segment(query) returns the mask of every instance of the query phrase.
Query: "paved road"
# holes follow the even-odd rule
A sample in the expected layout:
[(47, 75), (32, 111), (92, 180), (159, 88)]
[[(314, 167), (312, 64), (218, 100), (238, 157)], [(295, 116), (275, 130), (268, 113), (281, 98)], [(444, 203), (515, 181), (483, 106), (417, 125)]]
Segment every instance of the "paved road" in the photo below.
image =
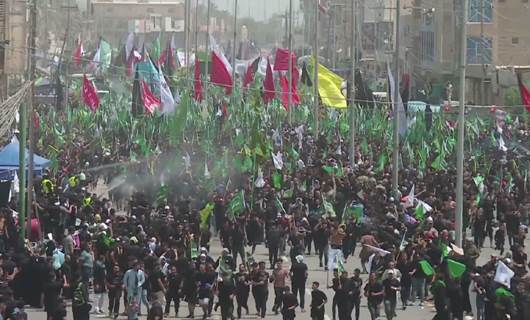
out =
[[(310, 286), (312, 281), (317, 281), (321, 283), (322, 288), (327, 280), (327, 272), (318, 267), (318, 257), (314, 255), (305, 257), (305, 261), (308, 265), (309, 269), (308, 289), (306, 291), (306, 305), (310, 304)], [(434, 315), (434, 310), (432, 306), (427, 304), (423, 309), (418, 306), (410, 306), (405, 310), (401, 310), (398, 303), (397, 319), (418, 320), (430, 320)], [(273, 290), (270, 289), (267, 307), (267, 319), (281, 319), (281, 316), (275, 316), (271, 311), (274, 298)], [(42, 310), (28, 309), (29, 319), (42, 320), (46, 319), (45, 313)], [(346, 265), (347, 271), (351, 274), (354, 268), (360, 268), (360, 260), (356, 257), (353, 259), (350, 258)], [(259, 261), (267, 261), (268, 257), (267, 252), (264, 246), (259, 246), (257, 250), (255, 257)], [(361, 303), (361, 320), (370, 319), (370, 315), (366, 306), (366, 300), (363, 296)], [(491, 254), (498, 254), (488, 247), (483, 250), (478, 263), (485, 263)], [(255, 309), (252, 295), (249, 299), (250, 315), (242, 317), (244, 319), (256, 319)], [(220, 254), (221, 246), (216, 238), (212, 244), (212, 254), (215, 258)], [(301, 313), (298, 308), (296, 319), (310, 319), (309, 312)], [(186, 303), (181, 303), (180, 312), (180, 317), (185, 317), (188, 313)], [(326, 319), (330, 319), (332, 315), (331, 310), (331, 301), (326, 305)], [(325, 291), (328, 297), (328, 301), (332, 300), (333, 294), (332, 290), (326, 289)], [(202, 317), (202, 311), (198, 307), (195, 312), (197, 320)], [(220, 310), (213, 313), (212, 319), (221, 319), (220, 314)], [(100, 315), (91, 315), (91, 319), (104, 319), (107, 317)], [(71, 314), (71, 310), (69, 307), (67, 320), (72, 319)], [(363, 275), (363, 283), (366, 283), (366, 275)], [(125, 319), (126, 317), (120, 315), (119, 319)], [(169, 319), (175, 319), (172, 313)], [(383, 309), (380, 313), (384, 314)], [(104, 309), (106, 311), (106, 303)], [(145, 317), (140, 318), (145, 320)]]

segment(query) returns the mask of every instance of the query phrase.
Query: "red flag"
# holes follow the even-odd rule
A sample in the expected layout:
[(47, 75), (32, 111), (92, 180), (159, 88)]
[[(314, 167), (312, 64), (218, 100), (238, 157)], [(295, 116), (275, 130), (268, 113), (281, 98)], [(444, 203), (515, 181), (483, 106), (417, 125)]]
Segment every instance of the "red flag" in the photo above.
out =
[(253, 80), (254, 78), (254, 76), (259, 66), (259, 64), (261, 57), (258, 57), (248, 66), (245, 74), (243, 84), (243, 88), (248, 88), (248, 87)]
[[(274, 71), (288, 71), (289, 67), (289, 51), (288, 49), (284, 49), (278, 48), (276, 51), (274, 69)], [(293, 52), (292, 54), (291, 52), (292, 66), (296, 66), (296, 56)]]
[(40, 118), (37, 112), (33, 111), (32, 116), (33, 125), (35, 129), (35, 133), (36, 132), (38, 133), (40, 130)]
[(194, 91), (195, 89), (194, 99), (198, 102), (202, 102), (203, 98), (202, 88), (201, 71), (200, 62), (197, 58), (195, 62), (194, 74), (195, 78), (194, 83)]
[[(280, 78), (280, 84), (282, 91), (281, 101), (283, 106), (288, 110), (289, 102), (289, 87), (288, 80), (287, 76), (282, 75)], [(291, 92), (291, 105), (296, 105), (300, 104), (300, 99), (298, 95), (296, 86), (299, 75), (298, 69), (294, 68), (293, 70)]]
[(275, 97), (275, 89), (273, 75), (272, 70), (269, 59), (267, 59), (267, 66), (266, 75), (264, 81), (264, 94), (263, 98), (265, 103), (266, 104), (270, 103)]
[(82, 56), (84, 55), (84, 50), (82, 41), (81, 43), (80, 41), (78, 47), (74, 50), (73, 57), (73, 59), (76, 65), (79, 66), (81, 65)]
[(528, 89), (523, 82), (521, 74), (518, 73), (517, 76), (519, 87), (521, 98), (522, 101), (527, 111), (530, 112), (530, 93)]
[(165, 66), (165, 64), (167, 57), (167, 50), (163, 50), (160, 55), (159, 59), (158, 60), (158, 65), (163, 66)]
[(100, 100), (93, 82), (89, 81), (85, 74), (83, 77), (82, 96), (84, 103), (89, 107), (92, 112), (96, 112), (100, 105)]
[(226, 59), (222, 59), (222, 58), (215, 50), (212, 54), (211, 77), (211, 81), (212, 83), (220, 86), (225, 87), (225, 91), (227, 95), (231, 95), (232, 91), (232, 86), (233, 84), (232, 77), (229, 71), (229, 67), (226, 63)]
[(146, 82), (142, 80), (141, 83), (141, 93), (143, 101), (143, 105), (145, 109), (149, 114), (153, 114), (155, 109), (155, 108), (159, 108), (161, 104), (160, 100), (154, 96)]

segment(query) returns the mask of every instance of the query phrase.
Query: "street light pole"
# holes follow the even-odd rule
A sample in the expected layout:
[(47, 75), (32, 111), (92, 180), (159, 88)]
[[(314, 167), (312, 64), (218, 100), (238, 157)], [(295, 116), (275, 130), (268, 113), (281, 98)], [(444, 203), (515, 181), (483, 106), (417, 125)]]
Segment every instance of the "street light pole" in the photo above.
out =
[(399, 84), (400, 80), (400, 70), (399, 66), (400, 50), (400, 0), (396, 0), (395, 34), (394, 69), (394, 88), (393, 105), (394, 121), (393, 144), (392, 185), (394, 195), (397, 195), (399, 187), (399, 169), (400, 135), (400, 114), (398, 106), (398, 103), (400, 92)]
[[(234, 22), (233, 26), (234, 30), (233, 37), (232, 58), (232, 63), (233, 67), (232, 72), (232, 81), (233, 91), (235, 90), (236, 80), (236, 51), (237, 31), (237, 16), (238, 4), (238, 0), (234, 0)], [(234, 97), (234, 92), (232, 92), (232, 96)], [(234, 101), (235, 103), (235, 98)]]
[(355, 140), (356, 136), (355, 115), (355, 105), (356, 85), (355, 81), (356, 61), (356, 50), (357, 28), (356, 10), (357, 10), (357, 0), (352, 0), (351, 13), (352, 18), (351, 39), (351, 73), (350, 112), (349, 116), (350, 118), (350, 150), (349, 154), (350, 160), (350, 165), (354, 166), (355, 160)]
[(320, 111), (319, 98), (318, 83), (319, 51), (319, 9), (319, 1), (315, 1), (315, 15), (314, 17), (315, 21), (314, 23), (315, 33), (313, 53), (314, 57), (314, 72), (313, 91), (314, 96), (315, 130), (315, 139), (318, 140), (319, 134)]
[(293, 79), (292, 68), (293, 70), (292, 61), (292, 27), (293, 9), (293, 5), (292, 0), (289, 0), (289, 5), (288, 38), (288, 49), (289, 53), (288, 68), (288, 107), (289, 123), (292, 123), (292, 83)]
[(456, 193), (455, 233), (456, 245), (462, 247), (463, 237), (463, 171), (464, 149), (465, 105), (466, 81), (466, 68), (467, 34), (468, 2), (468, 0), (463, 0), (461, 29), (460, 46), (460, 83), (459, 102), (457, 152), (457, 181), (455, 193)]

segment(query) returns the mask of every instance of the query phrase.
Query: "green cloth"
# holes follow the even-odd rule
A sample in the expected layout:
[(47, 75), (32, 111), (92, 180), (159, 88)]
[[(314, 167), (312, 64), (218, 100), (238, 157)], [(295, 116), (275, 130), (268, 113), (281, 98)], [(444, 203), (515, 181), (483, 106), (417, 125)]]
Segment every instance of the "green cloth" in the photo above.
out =
[(326, 214), (328, 214), (331, 218), (336, 217), (336, 214), (333, 205), (325, 199), (323, 197), (323, 205), (325, 213)]
[(464, 273), (466, 269), (465, 265), (459, 262), (455, 261), (451, 259), (448, 259), (447, 262), (448, 273), (452, 279), (457, 279), (461, 277)]
[(499, 303), (503, 298), (507, 298), (513, 301), (515, 300), (515, 298), (513, 294), (505, 288), (503, 287), (498, 287), (500, 288), (496, 289), (495, 294), (497, 298), (497, 302)]
[(423, 221), (425, 217), (424, 206), (420, 204), (416, 207), (415, 212), (415, 217), (418, 221), (422, 222)]
[(236, 217), (243, 212), (246, 206), (245, 204), (244, 191), (239, 191), (230, 202), (227, 209), (227, 213), (228, 217), (232, 220)]
[(212, 203), (208, 203), (200, 212), (200, 227), (201, 229), (208, 228), (209, 224), (209, 219), (212, 213), (214, 208), (214, 204)]
[(272, 175), (272, 177), (273, 187), (278, 190), (281, 189), (282, 185), (282, 181), (283, 179), (282, 174), (277, 171), (275, 171)]
[(423, 260), (419, 262), (420, 266), (421, 267), (423, 272), (424, 272), (426, 276), (430, 277), (430, 276), (434, 275), (434, 270), (430, 263), (428, 261), (424, 260)]

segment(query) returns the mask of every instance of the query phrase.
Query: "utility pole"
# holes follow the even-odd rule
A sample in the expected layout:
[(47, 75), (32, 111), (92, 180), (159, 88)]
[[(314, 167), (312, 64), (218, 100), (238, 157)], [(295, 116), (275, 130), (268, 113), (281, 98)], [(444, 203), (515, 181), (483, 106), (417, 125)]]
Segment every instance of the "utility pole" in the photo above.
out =
[(463, 232), (463, 171), (464, 149), (465, 105), (466, 81), (466, 57), (468, 8), (468, 0), (463, 0), (462, 14), (460, 46), (460, 81), (458, 127), (457, 152), (457, 181), (455, 193), (456, 193), (456, 213), (455, 215), (456, 245), (462, 248)]
[(210, 56), (211, 56), (209, 47), (210, 43), (210, 16), (211, 4), (211, 0), (207, 0), (207, 21), (206, 42), (206, 48), (205, 53), (206, 51), (205, 68), (205, 77), (208, 81), (205, 81), (205, 100), (208, 101), (208, 92), (209, 78), (208, 80), (209, 70), (209, 60)]
[(195, 53), (195, 57), (196, 61), (198, 60), (197, 56), (198, 50), (198, 34), (199, 30), (198, 17), (198, 12), (199, 0), (196, 0), (195, 9), (195, 18), (194, 16), (195, 24), (195, 43), (194, 47)]
[(394, 79), (395, 85), (393, 100), (394, 121), (393, 144), (393, 153), (392, 176), (392, 187), (394, 195), (397, 195), (399, 187), (399, 169), (400, 135), (400, 114), (398, 106), (398, 102), (400, 95), (400, 70), (399, 66), (400, 52), (400, 0), (396, 0), (395, 42), (394, 61), (395, 64), (394, 69)]
[(480, 47), (480, 60), (482, 66), (481, 85), (481, 103), (482, 105), (486, 105), (487, 101), (486, 94), (485, 82), (486, 76), (486, 63), (484, 55), (485, 49), (484, 24), (484, 19), (485, 9), (484, 0), (481, 0), (481, 11), (480, 32), (481, 36)]
[[(233, 64), (232, 73), (232, 81), (233, 91), (235, 90), (236, 82), (236, 51), (237, 31), (237, 18), (238, 0), (234, 0), (234, 22), (233, 26), (234, 30), (233, 36), (232, 57), (232, 66)], [(232, 97), (234, 97), (234, 92), (232, 92)], [(234, 101), (235, 103), (235, 98)]]
[(185, 0), (185, 54), (185, 68), (186, 80), (186, 84), (189, 85), (189, 80), (190, 82), (189, 75), (189, 64), (190, 52), (189, 54), (190, 48), (190, 9), (191, 5), (190, 0)]
[(313, 53), (314, 57), (314, 77), (313, 86), (314, 102), (315, 124), (315, 139), (318, 140), (319, 136), (320, 109), (319, 101), (318, 80), (319, 55), (319, 1), (314, 1), (315, 4), (314, 9), (315, 9), (314, 24), (315, 33)]
[[(20, 109), (19, 130), (20, 134), (19, 149), (19, 214), (20, 237), (23, 241), (26, 237), (26, 214), (28, 211), (28, 221), (31, 221), (31, 211), (26, 209), (31, 208), (32, 194), (32, 180), (33, 170), (32, 139), (33, 127), (31, 119), (28, 118), (28, 113), (31, 117), (33, 110), (34, 86), (32, 82), (27, 98), (26, 105), (22, 104)], [(26, 78), (30, 81), (34, 81), (35, 59), (35, 50), (36, 18), (36, 0), (34, 0), (28, 8), (29, 12), (29, 33), (27, 41), (27, 73)], [(26, 152), (28, 129), (28, 120), (29, 120), (29, 130), (30, 148), (29, 165), (26, 166)], [(28, 189), (26, 189), (26, 167), (28, 176)]]
[(351, 9), (351, 19), (352, 23), (351, 32), (351, 46), (350, 50), (351, 60), (351, 77), (350, 108), (349, 118), (350, 122), (350, 150), (349, 154), (350, 160), (350, 165), (354, 166), (355, 160), (355, 135), (356, 131), (355, 118), (355, 108), (356, 86), (355, 80), (356, 64), (356, 57), (357, 59), (356, 51), (357, 47), (356, 43), (357, 37), (357, 0), (352, 0)]
[(293, 9), (293, 5), (292, 0), (289, 0), (288, 35), (288, 49), (289, 53), (288, 68), (288, 107), (289, 123), (292, 123), (292, 83), (293, 79), (292, 70), (293, 69), (292, 62), (292, 44), (293, 46), (292, 39), (292, 27)]

